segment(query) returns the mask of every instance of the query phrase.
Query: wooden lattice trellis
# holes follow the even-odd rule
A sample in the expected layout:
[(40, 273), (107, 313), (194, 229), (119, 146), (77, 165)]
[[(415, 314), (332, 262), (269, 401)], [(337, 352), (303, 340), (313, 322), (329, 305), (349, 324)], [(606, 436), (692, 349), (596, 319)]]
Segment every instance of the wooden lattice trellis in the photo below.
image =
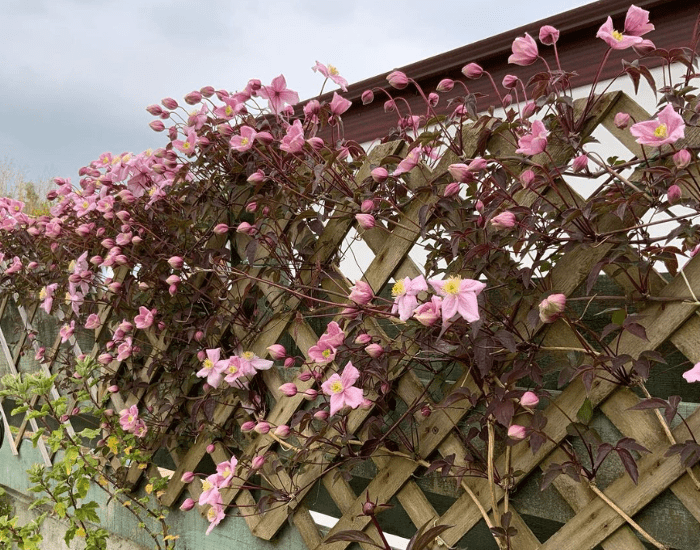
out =
[[(598, 490), (560, 475), (553, 484), (575, 515), (547, 541), (541, 543), (511, 503), (512, 524), (518, 531), (515, 548), (526, 550), (580, 550), (594, 547), (636, 549), (645, 548), (624, 517), (610, 505), (611, 501), (631, 518), (668, 488), (700, 523), (700, 498), (692, 472), (683, 468), (677, 456), (664, 456), (672, 442), (688, 438), (686, 425), (670, 430), (654, 411), (629, 411), (640, 400), (633, 392), (597, 377), (588, 393), (579, 379), (573, 381), (545, 411), (548, 440), (534, 455), (526, 445), (513, 446), (511, 460), (513, 469), (523, 472), (516, 484), (537, 468), (566, 460), (558, 446), (567, 436), (567, 428), (586, 398), (625, 436), (634, 438), (653, 452), (640, 458), (638, 485), (624, 475), (605, 488), (606, 503)], [(375, 501), (386, 502), (395, 497), (417, 528), (429, 524), (453, 526), (441, 534), (441, 542), (452, 547), (483, 518), (473, 499), (489, 512), (493, 502), (485, 479), (465, 477), (458, 490), (459, 496), (443, 515), (438, 513), (413, 478), (436, 452), (445, 458), (454, 454), (457, 467), (466, 450), (454, 430), (469, 413), (468, 405), (461, 404), (443, 408), (436, 402), (432, 416), (417, 418), (420, 438), (415, 455), (375, 457), (376, 475), (359, 495), (346, 480), (329, 472), (320, 481), (343, 515), (329, 534), (348, 529), (364, 530), (376, 541), (379, 536), (361, 509), (368, 493)], [(375, 289), (381, 289), (393, 278), (414, 277), (422, 273), (408, 254), (420, 237), (418, 229), (421, 210), (439, 197), (425, 193), (412, 201), (392, 230), (377, 228), (363, 232), (361, 236), (375, 255), (362, 277)], [(626, 332), (620, 339), (618, 353), (634, 357), (669, 340), (691, 361), (700, 362), (700, 322), (696, 303), (682, 301), (654, 302), (644, 308), (640, 323), (646, 328), (647, 342)], [(311, 482), (322, 473), (322, 467), (311, 465), (290, 479), (279, 473), (268, 478), (284, 486), (306, 487), (296, 500), (261, 513), (243, 515), (253, 535), (270, 540), (290, 518), (310, 549), (343, 550), (350, 542), (326, 543), (302, 498), (315, 486)], [(570, 296), (613, 247), (604, 242), (597, 247), (581, 246), (566, 253), (552, 270), (546, 286)], [(635, 156), (641, 155), (640, 147), (629, 134), (612, 124), (616, 112), (628, 112), (637, 120), (648, 120), (650, 116), (626, 95), (616, 91), (599, 100), (582, 134), (589, 135), (601, 124)], [(259, 355), (287, 333), (301, 350), (308, 350), (319, 338), (309, 324), (295, 315), (292, 300), (285, 303), (293, 310), (276, 316), (260, 333), (250, 349)], [(170, 448), (170, 455), (177, 467), (161, 499), (166, 506), (173, 506), (187, 489), (195, 500), (202, 490), (199, 481), (187, 486), (181, 479), (183, 472), (195, 470), (212, 442), (204, 432), (185, 453)], [(287, 424), (304, 402), (302, 391), (315, 382), (299, 383), (300, 393), (290, 399), (280, 395), (281, 376), (274, 369), (261, 373), (275, 403), (267, 418), (271, 424)], [(310, 265), (325, 264), (336, 254), (354, 223), (346, 216), (332, 219), (316, 242)], [(538, 325), (536, 332), (546, 346), (564, 348), (578, 345), (566, 324)], [(395, 381), (400, 398), (408, 405), (427, 398), (423, 382), (412, 372)], [(655, 273), (652, 286), (656, 295), (668, 298), (689, 298), (688, 284), (681, 275), (668, 282)], [(406, 155), (406, 148), (400, 141), (377, 146), (356, 176), (359, 183), (368, 176), (371, 165), (387, 155)], [(414, 170), (409, 184), (416, 190), (459, 159), (448, 153), (434, 170)], [(147, 381), (156, 375), (147, 368), (152, 358), (168, 346), (167, 332), (146, 332), (154, 350), (137, 374)], [(360, 441), (367, 438), (366, 420), (372, 412), (359, 409), (349, 413), (348, 428)], [(268, 434), (254, 437), (245, 451), (246, 455), (275, 451), (281, 443)], [(255, 506), (255, 497), (247, 490), (230, 489), (224, 493), (225, 504), (234, 503), (246, 511)], [(0, 330), (0, 345), (11, 370), (16, 371), (25, 342), (23, 337), (12, 352)], [(217, 405), (212, 421), (221, 425), (241, 408), (236, 399)], [(683, 270), (695, 294), (700, 296), (700, 260), (696, 256)], [(10, 445), (16, 455), (31, 421), (24, 421), (12, 437), (4, 415)], [(600, 220), (597, 230), (601, 232), (624, 229), (624, 222), (611, 213)], [(345, 295), (349, 284), (339, 273), (337, 278), (319, 281), (320, 286)], [(464, 135), (464, 157), (475, 156), (478, 137), (467, 130)], [(494, 135), (486, 147), (491, 153), (502, 155), (512, 146)], [(117, 410), (138, 402), (144, 395), (111, 396)], [(536, 195), (524, 189), (516, 198), (520, 205), (530, 205)], [(466, 373), (453, 386), (479, 391)], [(558, 181), (558, 192), (583, 201), (564, 181)], [(700, 412), (687, 417), (687, 428), (700, 431)], [(19, 308), (23, 325), (30, 331), (34, 313)], [(570, 152), (566, 150), (549, 151), (555, 162), (565, 162)], [(231, 458), (219, 443), (212, 456), (218, 462)], [(272, 304), (278, 288), (258, 283)], [(50, 465), (51, 453), (40, 439), (39, 444), (45, 461)], [(624, 288), (629, 282), (611, 270), (609, 274)], [(128, 479), (135, 483), (143, 472), (133, 467)], [(61, 341), (57, 335), (49, 356), (55, 356)], [(689, 144), (700, 144), (697, 134), (689, 132)], [(103, 321), (110, 317), (109, 307), (99, 312)], [(499, 468), (506, 466), (503, 455), (496, 461)], [(82, 352), (75, 340), (70, 341), (77, 354)], [(4, 313), (9, 297), (3, 299), (0, 316)], [(630, 175), (631, 182), (638, 181), (641, 172)], [(241, 289), (235, 287), (229, 292), (233, 299)], [(311, 283), (314, 273), (308, 272), (305, 282)], [(523, 311), (518, 323), (524, 323), (527, 311)], [(373, 325), (370, 329), (378, 334), (381, 328)], [(551, 192), (552, 203), (561, 200)]]

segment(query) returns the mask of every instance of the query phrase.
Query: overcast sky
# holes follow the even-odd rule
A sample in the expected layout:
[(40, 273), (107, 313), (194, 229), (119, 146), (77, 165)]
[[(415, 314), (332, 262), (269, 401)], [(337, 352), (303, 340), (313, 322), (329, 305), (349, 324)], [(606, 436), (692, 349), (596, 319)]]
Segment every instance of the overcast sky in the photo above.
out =
[(350, 83), (358, 81), (588, 3), (584, 0), (544, 0), (525, 3), (521, 0), (459, 0), (417, 1), (352, 0), (347, 2), (287, 0), (203, 0), (199, 2), (176, 0), (0, 0), (0, 160), (11, 161), (31, 179), (44, 180), (55, 176), (70, 177), (77, 183), (77, 170), (106, 151), (117, 153), (164, 146), (166, 136), (151, 131), (147, 124), (153, 119), (144, 108), (170, 95), (180, 101), (184, 94), (207, 85), (234, 91), (244, 87), (249, 78), (260, 78), (264, 84), (283, 72), (289, 85), (305, 99), (319, 93), (323, 78), (309, 69), (317, 61), (333, 64)]

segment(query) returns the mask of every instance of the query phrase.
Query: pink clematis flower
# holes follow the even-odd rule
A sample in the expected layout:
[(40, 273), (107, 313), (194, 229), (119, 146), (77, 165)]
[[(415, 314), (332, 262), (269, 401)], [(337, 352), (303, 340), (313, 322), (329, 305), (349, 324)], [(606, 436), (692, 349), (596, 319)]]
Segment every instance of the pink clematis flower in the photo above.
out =
[(420, 275), (412, 280), (408, 277), (396, 281), (392, 288), (392, 295), (394, 298), (394, 303), (392, 307), (392, 314), (399, 313), (400, 320), (405, 321), (411, 317), (418, 304), (416, 295), (420, 292), (429, 290), (428, 289), (424, 276)]
[(149, 328), (153, 324), (157, 310), (155, 309), (149, 310), (143, 306), (139, 306), (139, 314), (135, 316), (134, 321), (134, 325), (139, 329), (145, 329)]
[(348, 362), (341, 375), (335, 374), (331, 375), (322, 385), (322, 389), (325, 395), (330, 396), (330, 414), (332, 415), (347, 406), (354, 410), (361, 405), (364, 399), (363, 390), (353, 386), (359, 377), (359, 371), (353, 366), (351, 362)]
[(340, 346), (344, 341), (345, 335), (337, 323), (333, 320), (328, 326), (325, 333), (319, 339), (316, 345), (309, 348), (309, 357), (315, 362), (319, 364), (326, 364), (334, 360), (337, 351), (336, 348)]
[(222, 488), (228, 487), (230, 484), (234, 476), (238, 462), (236, 457), (232, 455), (232, 458), (228, 461), (223, 461), (217, 465), (217, 473), (219, 477), (219, 486)]
[(248, 126), (242, 126), (240, 129), (240, 135), (234, 135), (229, 142), (231, 147), (232, 148), (240, 152), (244, 152), (252, 148), (257, 132), (252, 128)]
[(469, 322), (474, 322), (480, 319), (478, 307), (477, 296), (486, 288), (486, 284), (470, 279), (462, 279), (458, 276), (453, 276), (445, 280), (429, 280), (430, 283), (438, 294), (442, 296), (442, 311), (443, 325), (445, 325), (457, 314), (461, 315), (463, 319)]
[(202, 506), (208, 504), (214, 506), (222, 502), (221, 496), (219, 490), (220, 484), (219, 474), (215, 473), (205, 478), (202, 483), (202, 492), (199, 498), (199, 505)]
[(224, 519), (225, 515), (224, 509), (222, 504), (216, 504), (212, 505), (207, 512), (207, 520), (210, 522), (205, 534), (206, 535), (210, 534), (214, 527), (216, 526)]
[(64, 343), (68, 341), (73, 335), (75, 330), (75, 320), (71, 320), (70, 324), (66, 324), (62, 326), (59, 332), (61, 338), (61, 342)]
[(248, 370), (252, 369), (255, 373), (257, 371), (270, 369), (273, 365), (273, 361), (260, 358), (253, 351), (245, 351), (238, 356), (240, 360), (241, 369)]
[(413, 317), (425, 326), (433, 326), (441, 316), (442, 298), (438, 296), (432, 296), (430, 302), (423, 303), (414, 310)]
[(172, 142), (174, 147), (176, 148), (184, 154), (191, 157), (195, 152), (195, 148), (198, 142), (198, 138), (196, 132), (194, 128), (190, 128), (187, 134), (186, 140), (175, 140)]
[(268, 99), (270, 109), (276, 114), (281, 113), (285, 104), (294, 105), (299, 102), (299, 97), (297, 92), (287, 89), (286, 80), (282, 74), (273, 79), (270, 86), (262, 86), (259, 92), (259, 96), (264, 99)]
[(138, 409), (137, 405), (132, 405), (130, 408), (122, 410), (120, 413), (120, 425), (124, 431), (131, 432), (134, 428), (139, 420), (138, 415)]
[(680, 139), (684, 138), (684, 134), (685, 124), (682, 117), (675, 111), (673, 107), (669, 104), (659, 113), (656, 119), (635, 124), (630, 129), (630, 133), (637, 138), (637, 143), (644, 145), (656, 146), (658, 147), (665, 144), (673, 143)]
[(649, 12), (634, 5), (631, 5), (627, 12), (625, 22), (624, 29), (629, 35), (636, 36), (642, 36), (647, 33), (653, 31), (655, 28), (653, 24), (649, 23)]
[(101, 324), (100, 317), (96, 314), (94, 313), (89, 315), (85, 323), (84, 327), (87, 329), (94, 329), (98, 328)]
[(625, 35), (614, 29), (611, 17), (608, 17), (606, 21), (599, 29), (596, 36), (606, 42), (610, 48), (619, 50), (626, 49), (642, 42), (643, 39), (639, 36), (629, 35)]
[(535, 120), (532, 124), (532, 131), (519, 139), (518, 142), (519, 147), (515, 152), (530, 156), (541, 153), (546, 149), (548, 133), (543, 123), (539, 120)]
[(515, 39), (512, 45), (512, 54), (508, 59), (508, 63), (524, 66), (530, 65), (534, 63), (538, 57), (538, 49), (535, 40), (526, 32), (524, 37), (520, 37)]
[(352, 301), (360, 305), (364, 305), (370, 302), (374, 297), (373, 292), (369, 284), (363, 281), (358, 280), (352, 288), (351, 286), (351, 291), (348, 297)]
[(287, 129), (286, 135), (282, 139), (280, 149), (286, 152), (294, 154), (302, 151), (305, 141), (303, 128), (300, 120), (296, 119)]
[(700, 382), (700, 362), (694, 365), (693, 368), (687, 371), (682, 375), (685, 380), (689, 383), (696, 382)]
[(50, 314), (54, 298), (54, 293), (58, 286), (56, 283), (52, 283), (41, 289), (39, 295), (39, 299), (43, 301), (40, 306), (47, 314)]
[(247, 387), (249, 379), (250, 381), (256, 373), (255, 369), (249, 362), (244, 365), (242, 359), (238, 356), (235, 355), (230, 357), (222, 374), (225, 374), (224, 381), (232, 387), (241, 389)]
[(350, 108), (352, 104), (351, 101), (346, 99), (334, 92), (333, 97), (329, 105), (331, 112), (334, 116), (338, 116), (342, 114)]
[(207, 383), (214, 388), (218, 387), (222, 379), (222, 373), (228, 365), (228, 360), (220, 360), (220, 348), (214, 349), (206, 349), (206, 358), (202, 363), (202, 367), (196, 374), (197, 377), (203, 378), (207, 378)]
[(566, 303), (566, 295), (559, 293), (557, 294), (553, 294), (544, 299), (539, 305), (539, 314), (540, 320), (544, 323), (551, 323), (558, 319), (561, 316), (565, 309)]
[(347, 92), (347, 87), (348, 83), (346, 79), (340, 76), (338, 70), (334, 66), (330, 64), (326, 66), (317, 61), (316, 60), (316, 64), (311, 68), (314, 72), (318, 71), (325, 77), (330, 79), (340, 87), (342, 91)]

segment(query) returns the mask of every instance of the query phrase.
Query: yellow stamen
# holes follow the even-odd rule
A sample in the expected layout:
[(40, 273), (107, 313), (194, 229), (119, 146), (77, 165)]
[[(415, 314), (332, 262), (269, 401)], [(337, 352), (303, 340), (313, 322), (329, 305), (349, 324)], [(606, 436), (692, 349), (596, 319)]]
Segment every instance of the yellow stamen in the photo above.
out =
[(325, 349), (322, 353), (322, 355), (326, 358), (330, 357), (331, 353), (331, 350), (329, 349)]
[(611, 34), (614, 39), (619, 42), (623, 40), (623, 34), (616, 30), (613, 30), (613, 31)]
[(331, 391), (334, 393), (341, 393), (344, 389), (341, 381), (334, 381), (330, 386)]
[(207, 512), (207, 520), (211, 522), (215, 520), (217, 515), (217, 511), (214, 507), (210, 507)]
[(655, 136), (661, 138), (666, 138), (668, 134), (667, 125), (662, 123), (655, 129), (654, 134)]
[(214, 365), (213, 361), (212, 360), (207, 358), (203, 363), (203, 368), (207, 370), (209, 370), (213, 369)]
[(392, 296), (396, 297), (404, 295), (406, 291), (405, 286), (403, 281), (398, 281), (393, 285), (392, 290)]
[(227, 105), (225, 109), (225, 112), (226, 116), (232, 116), (233, 112), (233, 110), (231, 106), (229, 105)]
[(249, 142), (248, 138), (244, 137), (242, 137), (241, 141), (241, 145), (244, 146), (248, 144)]
[(337, 68), (332, 65), (329, 64), (328, 67), (329, 74), (333, 76), (337, 76), (339, 73), (337, 69)]
[(450, 277), (445, 283), (443, 287), (443, 291), (447, 294), (454, 295), (458, 294), (460, 289), (461, 278), (457, 276), (453, 277)]
[(209, 481), (205, 479), (202, 483), (202, 489), (203, 491), (207, 491), (213, 488), (213, 484)]
[(243, 353), (242, 353), (241, 357), (245, 360), (249, 361), (254, 359), (255, 355), (252, 351), (247, 351)]
[(233, 365), (229, 365), (228, 370), (227, 368), (228, 373), (232, 374), (236, 374), (238, 372), (238, 368)]
[(46, 299), (47, 295), (47, 291), (46, 288), (42, 288), (40, 291), (39, 295), (39, 299), (42, 300)]

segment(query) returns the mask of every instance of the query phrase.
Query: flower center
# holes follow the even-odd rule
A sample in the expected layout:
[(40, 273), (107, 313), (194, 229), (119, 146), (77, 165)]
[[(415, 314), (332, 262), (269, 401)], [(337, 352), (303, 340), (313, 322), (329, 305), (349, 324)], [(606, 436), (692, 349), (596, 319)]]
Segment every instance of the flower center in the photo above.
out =
[(623, 40), (623, 34), (616, 30), (613, 30), (613, 31), (611, 34), (614, 39), (619, 42)]
[(460, 289), (461, 277), (450, 277), (445, 283), (443, 287), (443, 291), (447, 294), (454, 295), (458, 294)]
[(325, 349), (322, 353), (322, 355), (326, 358), (330, 357), (331, 353), (331, 349)]
[(223, 477), (229, 477), (231, 474), (231, 469), (228, 467), (226, 467), (222, 473)]
[(183, 144), (183, 148), (185, 149), (189, 149), (190, 147), (190, 143), (186, 141)]
[(231, 116), (233, 114), (233, 110), (231, 106), (229, 105), (227, 105), (225, 109), (225, 113), (227, 116)]
[(203, 491), (207, 491), (213, 488), (213, 484), (209, 481), (205, 479), (202, 483), (202, 487)]
[(46, 299), (47, 295), (47, 293), (46, 288), (42, 288), (39, 294), (39, 299), (42, 300)]
[(206, 359), (203, 363), (203, 368), (207, 370), (209, 370), (213, 369), (214, 364), (212, 360), (210, 359)]
[(329, 64), (328, 66), (328, 70), (330, 75), (336, 76), (339, 74), (337, 68), (332, 65)]
[(667, 125), (662, 123), (655, 129), (654, 134), (655, 136), (660, 138), (664, 138), (668, 136)]
[(333, 393), (341, 393), (344, 389), (341, 381), (336, 381), (331, 384), (330, 388)]
[(238, 368), (236, 366), (232, 365), (231, 364), (228, 368), (228, 372), (231, 374), (235, 374), (238, 372)]
[(396, 297), (404, 295), (406, 291), (405, 286), (403, 281), (398, 281), (393, 285), (392, 290), (392, 296)]
[(212, 522), (216, 519), (217, 515), (217, 511), (214, 507), (210, 507), (208, 511), (207, 512), (207, 517), (208, 521)]
[(247, 351), (243, 353), (242, 354), (242, 358), (248, 361), (253, 360), (255, 356), (255, 354), (251, 351)]
[(244, 137), (242, 137), (241, 141), (241, 145), (244, 146), (246, 146), (249, 142), (248, 138)]

